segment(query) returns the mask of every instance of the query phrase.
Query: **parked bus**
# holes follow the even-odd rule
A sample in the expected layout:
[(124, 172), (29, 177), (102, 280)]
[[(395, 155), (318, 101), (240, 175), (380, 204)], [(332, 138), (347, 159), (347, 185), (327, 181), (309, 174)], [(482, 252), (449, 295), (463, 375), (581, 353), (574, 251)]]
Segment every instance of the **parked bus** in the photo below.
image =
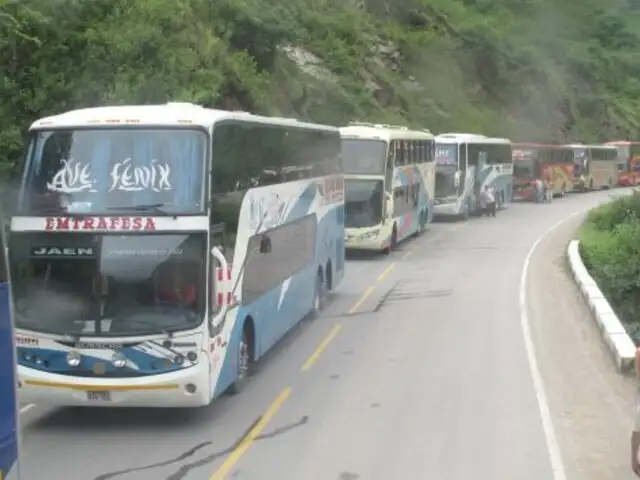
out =
[(546, 182), (554, 196), (564, 196), (566, 192), (573, 190), (573, 155), (570, 148), (562, 145), (549, 145), (520, 143), (513, 145), (514, 177), (514, 199), (529, 201), (535, 200), (534, 180), (541, 180)]
[(31, 127), (17, 214), (11, 221), (10, 252), (16, 315), (19, 371), (25, 401), (61, 405), (108, 406), (191, 407), (206, 405), (225, 391), (240, 392), (255, 362), (305, 316), (319, 312), (327, 293), (338, 285), (344, 274), (344, 188), (340, 155), (340, 136), (337, 128), (235, 112), (213, 110), (190, 104), (172, 103), (164, 105), (107, 107), (78, 110), (38, 120)]
[(479, 199), (481, 191), (488, 186), (495, 189), (497, 202), (499, 207), (512, 200), (513, 161), (510, 140), (501, 138), (492, 138), (481, 135), (465, 133), (447, 133), (436, 136), (437, 175), (436, 180), (436, 196), (434, 209), (436, 216), (459, 216), (466, 218), (471, 214), (478, 212), (480, 204)]
[(619, 171), (618, 184), (621, 186), (632, 186), (640, 184), (640, 142), (620, 141), (611, 141), (604, 145), (616, 147), (618, 154), (618, 173)]
[(416, 131), (403, 127), (362, 123), (352, 123), (341, 129), (343, 162), (345, 175), (345, 210), (346, 248), (350, 249), (382, 251), (388, 253), (404, 240), (413, 235), (418, 235), (428, 228), (433, 216), (433, 197), (435, 188), (434, 137), (428, 130)]
[[(4, 228), (0, 232), (0, 242), (2, 251), (0, 255), (0, 404), (0, 480), (19, 480), (20, 476), (18, 459), (19, 443), (19, 418), (18, 383), (16, 368), (16, 359), (15, 336), (12, 314), (11, 297)], [(0, 214), (0, 226), (5, 224)]]
[(574, 189), (582, 192), (605, 188), (610, 188), (618, 184), (618, 152), (616, 147), (601, 145), (591, 145), (573, 144), (568, 146), (572, 149), (574, 166)]

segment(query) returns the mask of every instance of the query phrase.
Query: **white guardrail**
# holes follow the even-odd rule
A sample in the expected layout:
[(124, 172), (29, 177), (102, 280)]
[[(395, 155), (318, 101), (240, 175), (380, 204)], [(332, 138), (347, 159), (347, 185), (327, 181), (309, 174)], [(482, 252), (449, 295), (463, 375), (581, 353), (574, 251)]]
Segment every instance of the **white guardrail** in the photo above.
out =
[(579, 240), (574, 240), (569, 243), (567, 254), (572, 275), (582, 294), (599, 328), (600, 333), (609, 349), (619, 370), (625, 371), (633, 367), (635, 359), (636, 347), (629, 335), (600, 289), (585, 267), (579, 252)]

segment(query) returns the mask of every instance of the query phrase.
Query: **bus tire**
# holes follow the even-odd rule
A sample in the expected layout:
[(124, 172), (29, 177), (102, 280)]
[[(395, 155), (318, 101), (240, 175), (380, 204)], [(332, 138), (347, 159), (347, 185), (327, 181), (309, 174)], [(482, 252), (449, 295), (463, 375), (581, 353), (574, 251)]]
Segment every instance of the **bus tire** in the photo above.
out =
[(426, 222), (427, 215), (426, 210), (422, 210), (419, 214), (419, 223), (418, 227), (414, 236), (417, 237), (421, 235), (425, 230), (427, 228), (425, 228), (427, 221)]
[(393, 228), (389, 247), (385, 248), (383, 252), (388, 255), (389, 254), (394, 250), (396, 249), (397, 245), (397, 226), (398, 225), (394, 224)]
[(469, 219), (471, 211), (471, 200), (467, 199), (464, 206), (463, 207), (462, 215), (461, 216), (464, 221), (466, 221)]
[(326, 295), (326, 291), (325, 284), (322, 271), (322, 268), (318, 268), (315, 285), (314, 292), (314, 296), (311, 314), (311, 318), (317, 318), (320, 314), (324, 307)]
[(333, 290), (332, 271), (332, 265), (331, 260), (328, 260), (325, 268), (325, 272), (324, 277), (326, 280), (326, 292), (327, 294)]
[(255, 329), (251, 317), (247, 317), (244, 322), (241, 340), (238, 344), (237, 356), (236, 360), (238, 369), (236, 380), (230, 386), (227, 392), (233, 395), (241, 393), (245, 388), (253, 371), (255, 355)]

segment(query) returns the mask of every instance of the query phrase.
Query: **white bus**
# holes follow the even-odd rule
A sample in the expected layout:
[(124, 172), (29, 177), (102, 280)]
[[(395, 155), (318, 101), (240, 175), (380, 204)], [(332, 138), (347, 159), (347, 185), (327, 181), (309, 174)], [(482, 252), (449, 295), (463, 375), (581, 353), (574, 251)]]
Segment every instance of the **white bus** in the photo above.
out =
[(434, 137), (428, 130), (420, 131), (410, 130), (406, 127), (360, 123), (353, 123), (341, 128), (343, 166), (345, 174), (345, 224), (347, 249), (390, 252), (401, 242), (412, 235), (418, 235), (427, 228), (433, 217), (433, 199), (435, 176), (434, 151)]
[(17, 213), (11, 220), (10, 249), (16, 313), (19, 373), (24, 401), (60, 405), (107, 406), (190, 407), (206, 405), (225, 391), (237, 392), (245, 385), (253, 364), (306, 315), (320, 311), (327, 293), (338, 285), (344, 274), (344, 195), (339, 129), (286, 119), (207, 109), (196, 105), (171, 103), (166, 105), (106, 107), (77, 110), (39, 120), (32, 124)]
[(498, 207), (512, 201), (513, 164), (510, 139), (494, 138), (468, 133), (447, 133), (436, 136), (436, 176), (435, 185), (436, 195), (434, 209), (435, 215), (443, 217), (450, 216), (467, 218), (471, 214), (478, 211), (480, 192), (487, 186), (495, 188)]

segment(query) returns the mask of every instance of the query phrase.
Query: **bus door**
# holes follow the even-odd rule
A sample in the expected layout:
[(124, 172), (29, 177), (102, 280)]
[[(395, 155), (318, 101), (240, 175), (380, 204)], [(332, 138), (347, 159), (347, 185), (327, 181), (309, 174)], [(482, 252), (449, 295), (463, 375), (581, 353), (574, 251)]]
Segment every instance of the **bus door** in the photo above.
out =
[(387, 219), (393, 216), (394, 183), (395, 177), (395, 167), (398, 160), (402, 158), (402, 146), (400, 141), (396, 140), (392, 140), (389, 144), (388, 151), (388, 155), (386, 164), (384, 184), (383, 209), (383, 224), (386, 223)]
[(468, 166), (467, 147), (467, 143), (458, 143), (457, 146), (458, 161), (459, 179), (457, 190), (457, 195), (460, 196), (464, 194), (466, 189), (467, 182), (468, 176)]
[(640, 144), (633, 143), (629, 146), (628, 159), (628, 167), (630, 174), (632, 185), (636, 185), (640, 184)]

